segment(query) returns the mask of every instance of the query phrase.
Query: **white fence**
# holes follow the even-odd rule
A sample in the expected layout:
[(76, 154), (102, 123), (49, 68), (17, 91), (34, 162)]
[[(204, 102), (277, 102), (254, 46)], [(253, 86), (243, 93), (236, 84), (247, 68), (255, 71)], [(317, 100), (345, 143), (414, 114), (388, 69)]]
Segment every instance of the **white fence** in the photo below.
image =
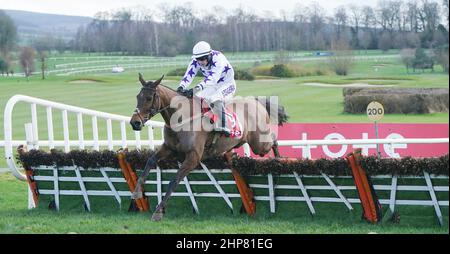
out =
[[(55, 65), (55, 69), (49, 70), (45, 73), (49, 75), (53, 74), (58, 75), (71, 75), (87, 73), (110, 72), (112, 68), (118, 65), (122, 67), (126, 70), (131, 69), (154, 68), (181, 67), (185, 67), (189, 59), (189, 56), (184, 56), (182, 57), (165, 58), (149, 57), (107, 57), (73, 58), (74, 61), (81, 60), (88, 60), (90, 61), (78, 62), (72, 62)], [(250, 63), (268, 61), (272, 61), (274, 57), (274, 54), (255, 55), (247, 55), (229, 55), (228, 58), (231, 64), (244, 63)], [(294, 54), (289, 57), (291, 61), (299, 62), (324, 61), (330, 58), (327, 56), (309, 56)], [(397, 58), (400, 56), (396, 54), (397, 55), (372, 55), (364, 56), (358, 55), (354, 56), (355, 60), (366, 60), (381, 61), (387, 59)]]
[[(27, 144), (29, 148), (49, 148), (62, 147), (67, 152), (74, 148), (100, 150), (101, 147), (111, 150), (133, 146), (139, 148), (143, 146), (153, 149), (163, 143), (163, 139), (154, 139), (154, 129), (158, 128), (162, 131), (165, 123), (150, 121), (146, 123), (148, 135), (148, 139), (142, 140), (140, 132), (134, 132), (134, 139), (128, 139), (126, 133), (129, 117), (106, 113), (68, 105), (22, 95), (15, 95), (7, 103), (4, 114), (4, 141), (0, 141), (0, 146), (5, 146), (5, 159), (13, 174), (20, 180), (26, 179), (14, 159), (14, 149), (20, 145)], [(311, 214), (315, 214), (314, 202), (336, 202), (343, 203), (349, 210), (353, 210), (352, 204), (361, 203), (357, 196), (347, 197), (343, 192), (356, 190), (355, 185), (337, 185), (333, 179), (346, 177), (331, 177), (322, 173), (320, 176), (298, 175), (298, 174), (275, 176), (270, 174), (266, 177), (261, 177), (267, 180), (263, 183), (250, 183), (251, 188), (265, 190), (265, 194), (257, 194), (254, 199), (269, 202), (271, 212), (275, 212), (277, 202), (286, 201), (306, 202)], [(122, 177), (110, 177), (109, 173), (121, 171), (111, 168), (101, 168), (97, 170), (102, 174), (96, 177), (83, 175), (85, 171), (75, 166), (62, 168), (50, 167), (38, 167), (44, 171), (49, 170), (50, 174), (37, 176), (35, 180), (51, 182), (53, 187), (49, 189), (39, 188), (40, 194), (54, 195), (55, 207), (59, 209), (59, 195), (72, 195), (83, 196), (86, 207), (90, 211), (89, 196), (113, 196), (121, 204), (121, 197), (128, 197), (132, 194), (127, 190), (118, 190), (115, 184), (126, 182)], [(398, 180), (402, 178), (408, 179), (419, 177), (377, 176), (376, 179), (391, 179), (390, 184), (375, 184), (375, 190), (389, 192), (389, 199), (380, 199), (381, 204), (388, 204), (390, 211), (394, 212), (396, 205), (410, 205), (433, 206), (440, 224), (444, 224), (440, 206), (449, 206), (449, 200), (438, 200), (437, 193), (449, 191), (448, 176), (436, 176), (423, 173), (424, 185), (400, 185)], [(194, 170), (193, 174), (206, 173), (208, 180), (199, 181), (189, 180), (187, 176), (180, 184), (185, 186), (185, 192), (178, 191), (172, 195), (189, 197), (195, 211), (200, 212), (195, 198), (206, 197), (221, 197), (232, 210), (234, 208), (230, 199), (240, 197), (238, 192), (226, 193), (222, 187), (228, 185), (235, 185), (234, 180), (217, 180), (213, 175), (222, 174), (229, 174), (231, 170), (223, 170), (209, 169), (202, 164), (203, 170)], [(449, 138), (437, 138), (433, 139), (363, 139), (341, 140), (279, 140), (279, 146), (300, 146), (307, 147), (315, 145), (377, 144), (443, 143), (449, 143)], [(19, 101), (29, 104), (31, 112), (31, 123), (25, 124), (26, 134), (26, 139), (14, 139), (12, 124), (14, 107)], [(146, 196), (157, 197), (159, 203), (164, 194), (161, 186), (166, 185), (170, 182), (162, 179), (163, 174), (175, 173), (176, 169), (163, 171), (158, 168), (152, 171), (146, 185), (156, 186), (156, 192), (146, 192)], [(38, 137), (38, 117), (37, 106), (45, 108), (48, 138), (44, 141)], [(405, 200), (396, 198), (398, 191), (421, 191), (429, 194), (430, 200)], [(55, 139), (53, 117), (56, 110), (62, 116), (63, 134), (63, 139), (59, 140)], [(105, 183), (109, 186), (109, 190), (90, 190), (85, 187), (87, 182)], [(88, 124), (83, 122), (83, 116), (90, 116), (93, 139), (85, 139), (84, 130)], [(107, 140), (99, 139), (98, 120), (106, 122)], [(80, 190), (68, 190), (60, 189), (60, 182), (77, 182)], [(191, 187), (196, 185), (209, 185), (214, 187), (217, 192), (197, 192)], [(331, 191), (336, 197), (310, 196), (309, 191), (314, 190)], [(305, 179), (320, 178), (325, 181), (326, 185), (304, 184)], [(77, 127), (70, 129), (68, 120), (71, 113), (76, 116)], [(290, 190), (297, 191), (298, 195), (276, 195), (282, 190)], [(294, 184), (277, 183), (274, 179), (284, 178), (293, 180)], [(120, 125), (120, 137), (114, 137), (113, 123)], [(70, 140), (69, 131), (76, 131), (78, 139)], [(29, 209), (35, 206), (32, 196), (29, 190)], [(68, 176), (61, 175), (61, 169), (65, 172), (73, 171), (76, 175)], [(433, 184), (433, 181), (439, 181), (443, 178), (446, 184)], [(244, 145), (245, 154), (249, 154), (249, 145)], [(308, 153), (303, 155), (308, 158)]]
[[(5, 148), (5, 158), (8, 165), (11, 170), (16, 177), (21, 180), (26, 179), (23, 173), (21, 173), (16, 165), (13, 154), (14, 149), (20, 145), (27, 144), (29, 148), (36, 148), (43, 147), (51, 149), (57, 147), (63, 147), (66, 153), (75, 147), (80, 149), (91, 148), (98, 151), (102, 147), (107, 147), (110, 151), (115, 148), (133, 146), (139, 148), (143, 145), (147, 145), (151, 149), (163, 143), (162, 139), (158, 140), (154, 138), (154, 128), (158, 128), (162, 131), (164, 123), (152, 121), (146, 123), (149, 139), (145, 140), (141, 140), (141, 133), (136, 131), (134, 139), (128, 139), (126, 133), (126, 128), (128, 128), (129, 117), (92, 110), (68, 105), (22, 95), (15, 95), (7, 102), (4, 113), (4, 136), (5, 140), (1, 143)], [(31, 116), (31, 123), (25, 125), (27, 139), (13, 140), (13, 112), (14, 106), (19, 102), (24, 102), (30, 104)], [(37, 106), (45, 107), (46, 113), (46, 118), (48, 138), (47, 140), (40, 139), (38, 133), (38, 121)], [(54, 126), (53, 117), (57, 110), (62, 115), (63, 135), (63, 140), (55, 140)], [(77, 121), (77, 126), (76, 130), (78, 139), (74, 140), (69, 140), (70, 132), (75, 130), (69, 128), (69, 123), (68, 119), (70, 114), (75, 114)], [(86, 123), (83, 123), (83, 116), (89, 116), (91, 119), (93, 138), (89, 140), (85, 140), (84, 133)], [(103, 140), (99, 139), (98, 121), (106, 121), (107, 140)], [(119, 124), (120, 128), (120, 138), (114, 138), (113, 133), (113, 123)]]

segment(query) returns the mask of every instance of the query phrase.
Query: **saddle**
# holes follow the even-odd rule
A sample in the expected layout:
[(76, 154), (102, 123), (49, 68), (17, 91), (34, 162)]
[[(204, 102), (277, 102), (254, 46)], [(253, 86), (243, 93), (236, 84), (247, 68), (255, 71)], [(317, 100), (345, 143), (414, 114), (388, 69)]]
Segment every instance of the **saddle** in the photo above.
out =
[[(227, 118), (227, 127), (231, 130), (230, 133), (230, 138), (238, 138), (242, 137), (242, 131), (243, 129), (241, 124), (237, 116), (237, 114), (230, 109), (226, 107), (225, 110), (225, 114)], [(211, 124), (213, 124), (218, 121), (220, 120), (220, 116), (214, 114), (211, 108), (207, 102), (202, 98), (201, 101), (201, 111), (202, 117), (204, 117), (208, 118)]]

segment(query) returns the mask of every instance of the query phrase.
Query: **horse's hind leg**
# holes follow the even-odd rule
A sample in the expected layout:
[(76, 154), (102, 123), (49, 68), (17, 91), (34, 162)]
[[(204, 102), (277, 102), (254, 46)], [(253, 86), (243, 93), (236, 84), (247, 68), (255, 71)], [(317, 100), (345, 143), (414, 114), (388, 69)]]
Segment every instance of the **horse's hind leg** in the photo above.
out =
[(274, 140), (273, 143), (272, 148), (275, 158), (277, 158), (281, 157), (280, 152), (279, 154), (278, 144), (277, 140)]
[(270, 150), (272, 150), (276, 158), (280, 157), (280, 155), (278, 147), (278, 143), (274, 134), (272, 132), (271, 137), (272, 135), (272, 141), (263, 142), (255, 135), (250, 136), (248, 142), (250, 146), (252, 149), (253, 153), (258, 155), (263, 156), (270, 152)]
[(272, 148), (275, 158), (277, 158), (281, 157), (279, 152), (278, 145), (278, 144), (275, 133), (271, 133), (272, 138), (273, 142), (272, 144)]
[(177, 173), (175, 179), (171, 180), (169, 184), (168, 189), (160, 204), (157, 207), (151, 218), (154, 221), (159, 221), (162, 219), (165, 207), (168, 200), (171, 195), (178, 185), (181, 180), (193, 169), (200, 163), (200, 157), (195, 150), (186, 154), (186, 157)]

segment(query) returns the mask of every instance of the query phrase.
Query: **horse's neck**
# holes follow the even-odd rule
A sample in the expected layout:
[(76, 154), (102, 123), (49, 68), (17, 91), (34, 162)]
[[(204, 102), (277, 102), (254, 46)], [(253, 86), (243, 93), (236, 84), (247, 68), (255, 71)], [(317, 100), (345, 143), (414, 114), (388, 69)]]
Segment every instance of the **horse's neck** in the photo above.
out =
[[(178, 109), (172, 108), (170, 108), (170, 104), (172, 99), (176, 96), (180, 96), (179, 94), (171, 89), (161, 85), (157, 88), (158, 95), (160, 96), (161, 102), (161, 108), (163, 107), (167, 107), (167, 109), (161, 112), (161, 114), (166, 124), (166, 125), (170, 126), (170, 120), (172, 116), (176, 111)], [(193, 103), (198, 103), (198, 104), (200, 110), (201, 105), (200, 104), (200, 100), (189, 99), (189, 108), (193, 110)], [(191, 119), (193, 116), (192, 117), (193, 112), (191, 110), (190, 115)]]
[(157, 88), (157, 92), (160, 99), (160, 107), (163, 108), (167, 108), (167, 109), (161, 112), (161, 114), (164, 120), (167, 125), (170, 125), (170, 119), (173, 113), (174, 113), (170, 106), (171, 99), (175, 96), (176, 96), (176, 92), (175, 92), (168, 88), (160, 84)]
[[(170, 126), (170, 119), (172, 115), (176, 112), (176, 109), (170, 108), (170, 104), (172, 99), (176, 96), (180, 96), (177, 92), (169, 88), (162, 85), (161, 85), (157, 87), (158, 96), (159, 95), (160, 96), (161, 104), (161, 108), (167, 108), (167, 109), (161, 112), (162, 118), (163, 117), (166, 124)], [(193, 100), (191, 98), (189, 101), (190, 107), (192, 107)]]

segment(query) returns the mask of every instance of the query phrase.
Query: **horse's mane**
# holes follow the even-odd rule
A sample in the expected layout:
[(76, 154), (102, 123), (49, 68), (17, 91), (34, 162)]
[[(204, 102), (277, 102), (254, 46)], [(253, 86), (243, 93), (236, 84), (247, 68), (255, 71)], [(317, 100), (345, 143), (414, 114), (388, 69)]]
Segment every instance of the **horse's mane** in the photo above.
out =
[[(158, 85), (161, 86), (162, 86), (176, 93), (181, 96), (183, 95), (181, 95), (174, 89), (165, 85), (161, 84)], [(187, 98), (192, 101), (193, 101), (193, 97), (190, 98), (186, 97)]]
[(159, 84), (159, 85), (169, 89), (170, 90), (175, 91), (173, 92), (178, 92), (172, 88), (162, 84)]
[[(174, 92), (178, 92), (175, 90), (174, 89), (162, 84), (160, 84), (157, 86), (162, 86)], [(155, 88), (150, 85), (146, 85), (142, 87), (144, 88), (142, 89), (153, 89)]]

